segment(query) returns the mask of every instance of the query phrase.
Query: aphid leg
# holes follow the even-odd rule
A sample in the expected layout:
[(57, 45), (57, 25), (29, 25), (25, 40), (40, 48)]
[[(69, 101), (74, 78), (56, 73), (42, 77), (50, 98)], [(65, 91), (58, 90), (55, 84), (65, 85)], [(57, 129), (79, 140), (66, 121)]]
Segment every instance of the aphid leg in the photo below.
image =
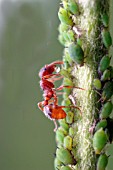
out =
[(55, 119), (53, 119), (54, 125), (55, 125), (54, 132), (56, 132), (58, 128), (58, 126)]

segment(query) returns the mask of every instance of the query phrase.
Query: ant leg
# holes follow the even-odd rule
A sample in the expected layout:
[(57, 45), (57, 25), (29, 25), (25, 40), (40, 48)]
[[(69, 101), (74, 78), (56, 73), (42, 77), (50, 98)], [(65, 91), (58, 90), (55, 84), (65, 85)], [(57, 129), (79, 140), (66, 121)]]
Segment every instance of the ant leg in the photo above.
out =
[(59, 64), (63, 64), (65, 62), (61, 61), (57, 61), (53, 62), (47, 66), (53, 66)]
[(55, 89), (58, 90), (62, 90), (64, 88), (75, 88), (83, 90), (86, 90), (83, 88), (79, 88), (81, 87), (72, 86), (62, 85), (59, 87)]
[(75, 106), (58, 106), (61, 108), (75, 108), (79, 110), (81, 115), (82, 115), (81, 109), (79, 107)]
[(54, 132), (56, 132), (58, 128), (58, 126), (55, 119), (53, 119), (54, 125), (55, 125)]
[(43, 76), (44, 79), (48, 79), (56, 76), (62, 76), (58, 73), (54, 74), (51, 74)]
[(54, 78), (50, 79), (51, 82), (51, 79), (53, 83), (54, 82), (63, 78), (63, 76), (61, 76), (58, 78), (52, 77)]

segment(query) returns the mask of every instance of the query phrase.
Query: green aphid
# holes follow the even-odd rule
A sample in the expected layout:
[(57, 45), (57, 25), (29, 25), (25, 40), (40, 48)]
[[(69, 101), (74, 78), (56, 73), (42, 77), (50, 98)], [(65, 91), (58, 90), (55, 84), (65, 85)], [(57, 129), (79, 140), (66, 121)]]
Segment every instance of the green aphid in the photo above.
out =
[(60, 23), (60, 24), (58, 29), (61, 35), (64, 31), (68, 31), (69, 27), (69, 26), (63, 23)]
[(61, 22), (68, 25), (72, 26), (73, 24), (72, 18), (70, 16), (69, 12), (65, 9), (61, 7), (60, 7), (58, 12), (58, 16)]
[[(63, 65), (65, 70), (68, 70), (68, 69), (70, 66), (68, 62), (68, 60), (67, 62), (64, 58), (63, 61), (64, 62)], [(69, 75), (69, 72), (67, 71), (68, 73)], [(69, 77), (68, 76), (68, 78), (69, 78)]]
[(113, 142), (113, 118), (109, 118), (108, 116), (107, 121), (107, 128), (106, 129), (109, 140), (110, 144), (111, 143)]
[(56, 156), (62, 163), (66, 165), (69, 164), (73, 164), (74, 162), (74, 160), (71, 154), (67, 149), (61, 148), (57, 148), (56, 152)]
[(72, 150), (72, 138), (70, 136), (66, 136), (65, 138), (64, 136), (64, 145), (63, 143), (64, 148), (69, 149), (67, 150)]
[(67, 33), (67, 35), (69, 39), (71, 42), (75, 41), (75, 36), (73, 31), (71, 30), (70, 29)]
[[(68, 78), (64, 78), (63, 83), (64, 86), (73, 86), (73, 82), (69, 79)], [(70, 88), (63, 88), (64, 92), (68, 94), (69, 95), (71, 93), (72, 89)]]
[(105, 13), (101, 15), (101, 19), (104, 26), (104, 27), (108, 27), (109, 23), (109, 17), (107, 13)]
[(79, 38), (77, 38), (77, 44), (81, 46), (83, 45), (81, 44), (83, 44), (81, 39)]
[(110, 57), (106, 55), (106, 56), (103, 57), (100, 62), (99, 69), (100, 72), (104, 72), (109, 66), (110, 62)]
[(96, 126), (95, 129), (95, 131), (99, 130), (100, 128), (104, 128), (102, 129), (106, 128), (107, 124), (107, 120), (106, 119), (102, 119), (104, 120), (99, 121)]
[(67, 78), (70, 78), (70, 75), (68, 71), (67, 70), (62, 68), (59, 73), (63, 76)]
[(101, 119), (105, 119), (108, 118), (112, 111), (113, 107), (112, 103), (109, 101), (108, 102), (104, 104), (100, 113), (100, 117)]
[(72, 124), (74, 120), (74, 113), (70, 111), (67, 113), (66, 120), (66, 121), (68, 124)]
[(56, 132), (56, 140), (57, 144), (63, 145), (64, 139), (65, 136), (63, 130), (62, 132), (61, 128), (58, 128)]
[(83, 50), (80, 45), (73, 43), (69, 45), (69, 54), (72, 59), (75, 63), (81, 65), (79, 66), (83, 66), (84, 62), (84, 54)]
[(103, 101), (108, 100), (110, 99), (113, 94), (113, 81), (110, 81), (106, 82), (103, 88), (102, 97), (101, 97)]
[(65, 50), (64, 53), (65, 58), (68, 62), (71, 66), (73, 62), (73, 61), (70, 57), (70, 56), (67, 50)]
[(110, 69), (110, 78), (113, 79), (113, 67), (111, 65), (109, 69)]
[(75, 132), (74, 129), (75, 128), (70, 127), (69, 130), (69, 135), (73, 137)]
[(66, 40), (64, 38), (62, 34), (61, 33), (58, 37), (59, 42), (64, 46), (66, 45)]
[(105, 154), (101, 154), (98, 159), (97, 164), (97, 170), (105, 170), (108, 163), (108, 156)]
[(107, 142), (107, 136), (103, 129), (102, 128), (97, 131), (95, 133), (93, 137), (93, 147), (95, 151), (96, 154), (100, 154), (102, 150), (105, 146)]
[(62, 129), (67, 132), (69, 131), (69, 125), (65, 122), (61, 120), (59, 120), (59, 123)]
[(67, 166), (63, 166), (59, 169), (62, 170), (72, 170), (69, 166), (65, 165)]
[(64, 9), (68, 10), (68, 5), (67, 1), (62, 1)]
[(65, 30), (62, 34), (66, 42), (69, 42), (70, 40), (66, 31)]
[(103, 73), (101, 77), (101, 81), (105, 81), (110, 79), (110, 70), (106, 69)]
[(72, 14), (77, 15), (79, 12), (79, 8), (77, 3), (73, 0), (68, 0), (68, 9)]
[(60, 169), (58, 168), (62, 166), (62, 162), (58, 160), (57, 156), (54, 160), (54, 166), (55, 170), (56, 170)]
[[(70, 106), (71, 104), (71, 102), (69, 98), (65, 99), (62, 101), (62, 106)], [(71, 108), (64, 108), (63, 110), (67, 111), (66, 112), (71, 110), (69, 109)]]
[(94, 88), (98, 90), (100, 90), (102, 86), (101, 83), (101, 81), (100, 80), (96, 78), (95, 80), (94, 78), (93, 84)]
[(104, 28), (101, 34), (102, 34), (102, 40), (105, 47), (108, 48), (112, 45), (112, 39), (109, 31), (105, 29)]

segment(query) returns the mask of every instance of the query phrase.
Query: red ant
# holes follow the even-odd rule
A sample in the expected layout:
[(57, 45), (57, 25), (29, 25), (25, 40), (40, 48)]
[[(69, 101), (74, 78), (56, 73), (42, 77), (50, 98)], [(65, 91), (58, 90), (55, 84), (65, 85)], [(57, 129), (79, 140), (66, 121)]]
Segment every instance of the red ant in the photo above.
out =
[[(43, 97), (44, 97), (44, 101), (38, 103), (38, 106), (41, 111), (43, 111), (46, 116), (50, 119), (54, 121), (55, 125), (55, 130), (56, 132), (57, 125), (55, 121), (55, 119), (62, 119), (66, 117), (66, 114), (64, 110), (63, 109), (63, 108), (72, 107), (76, 108), (80, 110), (78, 107), (74, 106), (58, 106), (58, 99), (56, 93), (57, 90), (62, 90), (64, 87), (69, 88), (76, 88), (84, 90), (84, 89), (78, 87), (68, 86), (61, 85), (61, 86), (55, 89), (53, 82), (57, 80), (59, 80), (64, 76), (61, 76), (57, 73), (58, 74), (53, 74), (53, 72), (54, 72), (56, 68), (56, 64), (63, 64), (63, 61), (56, 61), (48, 65), (46, 65), (40, 70), (39, 75), (41, 79), (40, 84), (40, 86), (44, 92)], [(60, 76), (60, 77), (59, 78), (55, 78), (56, 76)], [(53, 99), (53, 100), (50, 99), (54, 98)]]

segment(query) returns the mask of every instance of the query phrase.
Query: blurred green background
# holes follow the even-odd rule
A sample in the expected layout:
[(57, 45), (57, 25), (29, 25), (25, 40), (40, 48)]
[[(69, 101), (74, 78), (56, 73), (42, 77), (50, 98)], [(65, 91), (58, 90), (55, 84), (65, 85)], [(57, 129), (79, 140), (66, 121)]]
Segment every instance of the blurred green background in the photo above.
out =
[[(54, 127), (53, 122), (46, 118), (43, 114), (37, 107), (37, 102), (42, 101), (42, 93), (39, 86), (39, 82), (38, 73), (40, 68), (45, 65), (55, 60), (61, 59), (63, 49), (57, 40), (58, 32), (57, 30), (59, 22), (57, 17), (57, 13), (60, 0), (0, 0), (0, 170), (45, 170), (43, 169), (54, 170), (53, 165), (55, 149), (55, 135), (53, 131)], [(110, 158), (108, 170), (111, 170), (113, 159), (112, 155)], [(109, 149), (109, 154), (113, 153), (113, 148), (111, 145)], [(111, 10), (113, 14), (113, 0), (112, 1)], [(113, 36), (113, 31), (111, 28), (112, 38)], [(113, 22), (113, 15), (110, 16)]]

